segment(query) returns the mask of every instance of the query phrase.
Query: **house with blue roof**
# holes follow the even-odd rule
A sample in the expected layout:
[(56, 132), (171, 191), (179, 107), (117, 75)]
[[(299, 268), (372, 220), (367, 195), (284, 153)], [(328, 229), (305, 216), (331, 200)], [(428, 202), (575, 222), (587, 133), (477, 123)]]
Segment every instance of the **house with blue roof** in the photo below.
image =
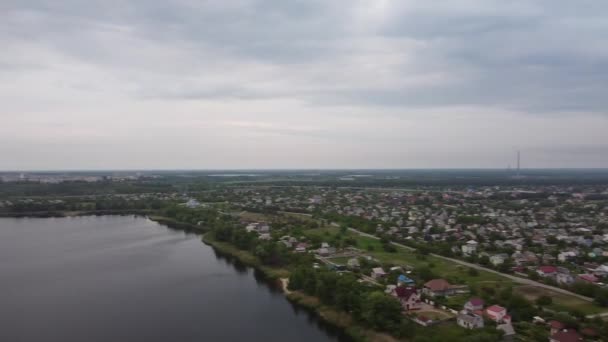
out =
[(412, 285), (415, 283), (414, 280), (413, 280), (403, 274), (399, 276), (397, 280), (398, 283), (408, 285)]

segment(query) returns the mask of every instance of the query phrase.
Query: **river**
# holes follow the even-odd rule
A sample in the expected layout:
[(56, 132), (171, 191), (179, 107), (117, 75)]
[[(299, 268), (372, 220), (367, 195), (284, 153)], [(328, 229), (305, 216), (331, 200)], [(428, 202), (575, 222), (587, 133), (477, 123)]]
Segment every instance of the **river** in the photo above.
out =
[(170, 229), (142, 217), (126, 216), (87, 216), (67, 218), (22, 219), (0, 218), (0, 341), (81, 341), (102, 342), (207, 341), (333, 341), (346, 340), (337, 331), (321, 323), (312, 314), (293, 305), (258, 273), (228, 257), (222, 256), (201, 242), (200, 236)]

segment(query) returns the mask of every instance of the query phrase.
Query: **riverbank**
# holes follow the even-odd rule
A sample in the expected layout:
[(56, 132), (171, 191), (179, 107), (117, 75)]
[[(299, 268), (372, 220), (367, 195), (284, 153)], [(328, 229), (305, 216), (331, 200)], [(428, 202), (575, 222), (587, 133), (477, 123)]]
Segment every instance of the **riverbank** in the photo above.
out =
[(98, 210), (76, 211), (45, 211), (10, 213), (0, 213), (0, 217), (15, 218), (57, 218), (70, 217), (93, 216), (109, 216), (116, 215), (120, 216), (131, 215), (146, 217), (153, 221), (167, 226), (171, 228), (193, 232), (197, 232), (202, 234), (207, 231), (204, 227), (183, 222), (164, 216), (158, 215), (158, 211), (142, 209), (140, 210), (126, 209), (128, 210)]
[(213, 233), (207, 233), (202, 236), (202, 241), (206, 244), (225, 254), (231, 255), (247, 266), (253, 267), (257, 269), (270, 279), (279, 281), (282, 278), (289, 278), (289, 272), (287, 269), (275, 268), (263, 265), (259, 259), (254, 255), (248, 252), (239, 249), (229, 243), (218, 241), (214, 239)]
[(156, 222), (167, 226), (171, 228), (204, 234), (207, 230), (203, 226), (195, 225), (178, 221), (168, 217), (157, 215), (146, 215), (149, 219)]
[(280, 285), (286, 298), (293, 304), (308, 310), (316, 315), (325, 323), (342, 330), (351, 340), (356, 341), (394, 342), (399, 340), (389, 335), (376, 332), (365, 328), (356, 324), (349, 313), (336, 310), (334, 308), (322, 305), (319, 299), (315, 297), (307, 295), (299, 291), (289, 291), (287, 288), (288, 284), (289, 272), (287, 269), (280, 269), (264, 266), (256, 256), (246, 251), (241, 250), (228, 243), (222, 242), (215, 240), (212, 233), (205, 233), (202, 239), (204, 243), (220, 251), (236, 258), (244, 264), (257, 269), (270, 279), (277, 281)]
[(134, 215), (147, 216), (153, 214), (154, 210), (135, 210), (130, 209), (126, 210), (96, 210), (74, 211), (43, 211), (21, 212), (8, 212), (0, 213), (0, 217), (25, 218), (38, 218), (67, 217), (90, 216), (119, 215)]

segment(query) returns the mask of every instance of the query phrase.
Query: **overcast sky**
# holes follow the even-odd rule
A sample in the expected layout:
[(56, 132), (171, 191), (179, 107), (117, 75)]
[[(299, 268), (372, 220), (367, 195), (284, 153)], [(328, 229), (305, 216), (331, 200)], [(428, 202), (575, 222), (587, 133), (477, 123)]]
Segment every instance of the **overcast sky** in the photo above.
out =
[(0, 170), (64, 169), (375, 168), (504, 168), (515, 163), (516, 149), (521, 149), (523, 167), (608, 167), (608, 0), (455, 0), (433, 1), (279, 0), (157, 1), (71, 0), (51, 1), (3, 0), (0, 4)]

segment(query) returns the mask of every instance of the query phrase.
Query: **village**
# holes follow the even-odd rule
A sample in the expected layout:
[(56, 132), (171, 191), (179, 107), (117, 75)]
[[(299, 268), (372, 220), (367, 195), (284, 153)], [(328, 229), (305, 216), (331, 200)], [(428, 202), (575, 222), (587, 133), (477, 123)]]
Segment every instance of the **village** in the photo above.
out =
[[(319, 238), (336, 241), (336, 235), (340, 235), (338, 227), (330, 227), (304, 230), (304, 235), (299, 238), (287, 235), (279, 237), (275, 241), (290, 249), (293, 253), (307, 253), (313, 255), (316, 261), (312, 267), (316, 269), (326, 269), (339, 273), (354, 273), (359, 277), (359, 281), (373, 287), (383, 288), (384, 292), (400, 303), (403, 315), (423, 327), (431, 327), (437, 325), (456, 324), (459, 328), (472, 330), (492, 326), (502, 332), (503, 340), (510, 341), (518, 340), (513, 318), (510, 314), (509, 307), (490, 302), (474, 294), (479, 292), (477, 281), (490, 283), (498, 289), (505, 288), (496, 283), (496, 278), (481, 275), (474, 269), (460, 268), (456, 273), (469, 275), (462, 283), (452, 283), (446, 279), (425, 274), (429, 269), (412, 266), (421, 262), (411, 264), (387, 262), (386, 255), (391, 253), (382, 250), (374, 253), (375, 247), (363, 249), (339, 242), (339, 248)], [(592, 328), (585, 328), (578, 330), (570, 324), (551, 319), (547, 320), (539, 316), (534, 316), (528, 321), (538, 329), (545, 329), (550, 342), (566, 342), (570, 341), (597, 340), (598, 332)], [(273, 241), (272, 225), (264, 222), (249, 222), (243, 219), (247, 232), (258, 234), (258, 239), (269, 241)], [(345, 239), (357, 245), (362, 241), (383, 243), (368, 237), (353, 238), (354, 233), (350, 232), (350, 237)], [(545, 265), (538, 269), (538, 273), (550, 271)], [(407, 253), (416, 254), (410, 250), (398, 250), (397, 254)], [(426, 261), (426, 257), (418, 254), (413, 259), (421, 259)], [(451, 275), (450, 279), (459, 278)], [(523, 319), (520, 312), (518, 319)]]

